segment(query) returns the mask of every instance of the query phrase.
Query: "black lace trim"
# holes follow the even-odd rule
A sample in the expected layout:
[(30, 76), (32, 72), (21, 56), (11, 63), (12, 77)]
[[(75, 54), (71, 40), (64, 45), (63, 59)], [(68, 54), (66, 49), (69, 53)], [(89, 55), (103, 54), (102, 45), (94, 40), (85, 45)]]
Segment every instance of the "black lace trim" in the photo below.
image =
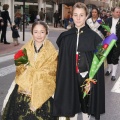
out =
[(34, 48), (36, 53), (39, 53), (41, 49), (43, 47), (43, 43), (37, 51), (37, 49), (34, 41)]

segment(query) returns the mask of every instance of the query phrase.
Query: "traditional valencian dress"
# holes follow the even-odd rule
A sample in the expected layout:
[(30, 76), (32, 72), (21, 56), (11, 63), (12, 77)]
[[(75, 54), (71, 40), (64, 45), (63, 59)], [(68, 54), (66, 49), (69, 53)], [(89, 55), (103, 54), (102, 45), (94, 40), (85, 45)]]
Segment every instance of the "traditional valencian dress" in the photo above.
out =
[[(57, 57), (58, 53), (52, 44), (49, 40), (45, 40), (43, 45), (41, 46), (39, 50), (36, 50), (35, 44), (34, 44), (33, 40), (30, 40), (27, 44), (22, 47), (22, 48), (26, 48), (28, 57), (30, 63), (31, 64), (26, 67), (23, 65), (17, 66), (16, 70), (15, 85), (15, 86), (11, 94), (10, 95), (6, 105), (4, 105), (3, 110), (2, 120), (57, 120), (57, 117), (53, 117), (52, 114), (53, 99), (52, 96), (54, 94), (56, 81), (56, 75)], [(31, 105), (36, 109), (33, 113), (30, 109), (30, 105)]]
[(89, 18), (86, 22), (89, 27), (94, 31), (103, 39), (104, 39), (104, 36), (100, 30), (101, 30), (101, 27), (100, 24), (96, 21), (100, 19), (99, 17), (95, 22), (91, 19), (93, 18)]
[[(72, 117), (76, 114), (82, 111), (83, 112), (95, 116), (96, 119), (100, 119), (100, 114), (105, 113), (105, 96), (104, 75), (104, 66), (102, 65), (96, 75), (95, 78), (97, 80), (97, 84), (95, 85), (91, 84), (91, 90), (88, 96), (86, 96), (83, 100), (83, 93), (81, 87), (80, 87), (88, 76), (93, 57), (94, 51), (96, 47), (102, 40), (97, 33), (96, 33), (90, 29), (86, 26), (84, 26), (79, 30), (75, 27), (67, 31), (62, 33), (59, 37), (57, 41), (57, 44), (59, 48), (58, 63), (57, 71), (56, 84), (56, 88), (54, 98), (53, 111), (53, 115), (56, 116), (65, 116)], [(76, 61), (76, 54), (78, 54), (78, 60), (76, 64)], [(78, 66), (78, 70), (76, 69)]]

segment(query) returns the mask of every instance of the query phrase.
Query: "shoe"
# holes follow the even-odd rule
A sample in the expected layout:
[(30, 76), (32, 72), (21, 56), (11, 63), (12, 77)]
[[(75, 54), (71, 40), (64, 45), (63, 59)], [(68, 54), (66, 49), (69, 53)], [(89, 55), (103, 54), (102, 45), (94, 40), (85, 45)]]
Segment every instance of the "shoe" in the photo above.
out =
[(111, 81), (115, 81), (116, 80), (115, 76), (112, 76), (111, 79)]
[(4, 42), (4, 44), (11, 44), (8, 42)]
[(112, 73), (108, 71), (107, 71), (105, 74), (105, 76), (108, 76)]
[(4, 41), (0, 41), (2, 44), (3, 42)]

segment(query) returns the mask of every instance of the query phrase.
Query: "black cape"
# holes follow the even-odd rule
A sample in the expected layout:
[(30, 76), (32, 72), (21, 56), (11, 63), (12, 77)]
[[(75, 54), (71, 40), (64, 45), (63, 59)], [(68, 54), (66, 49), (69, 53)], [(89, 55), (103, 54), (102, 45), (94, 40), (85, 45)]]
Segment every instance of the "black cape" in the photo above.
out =
[[(65, 116), (69, 117), (73, 116), (77, 113), (82, 112), (95, 116), (96, 119), (99, 119), (101, 114), (105, 112), (105, 94), (104, 75), (104, 69), (103, 64), (97, 73), (95, 77), (97, 79), (97, 83), (96, 85), (92, 85), (92, 88), (89, 96), (85, 97), (85, 99), (82, 98), (83, 93), (82, 92), (80, 86), (86, 78), (83, 79), (80, 75), (76, 73), (76, 48), (77, 34), (78, 30), (75, 28), (73, 28), (65, 32), (61, 33), (57, 40), (57, 44), (59, 48), (59, 52), (58, 63), (56, 81), (56, 88), (54, 98), (53, 111), (53, 115), (56, 116)], [(96, 48), (96, 47), (102, 40), (96, 33), (85, 26), (86, 27), (81, 28), (80, 32), (78, 50), (80, 53), (84, 54), (86, 60), (87, 60), (85, 67), (86, 66), (88, 66), (88, 71), (89, 71), (91, 64), (93, 56), (93, 53)], [(80, 67), (79, 69), (84, 71), (84, 66), (85, 63), (83, 59), (82, 61), (78, 61), (81, 63)]]

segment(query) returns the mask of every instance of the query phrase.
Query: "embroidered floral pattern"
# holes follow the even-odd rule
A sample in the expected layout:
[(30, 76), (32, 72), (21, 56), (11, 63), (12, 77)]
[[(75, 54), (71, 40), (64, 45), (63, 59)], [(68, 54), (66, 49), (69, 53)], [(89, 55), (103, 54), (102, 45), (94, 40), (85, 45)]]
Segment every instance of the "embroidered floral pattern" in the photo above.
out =
[(33, 112), (29, 109), (30, 97), (29, 97), (24, 94), (18, 93), (16, 87), (11, 95), (9, 100), (4, 110), (2, 117), (3, 120), (58, 120), (58, 118), (57, 117), (53, 117), (52, 114), (53, 99), (51, 98), (46, 101), (41, 108), (38, 109), (34, 112)]
[(28, 114), (27, 116), (23, 117), (23, 120), (38, 120), (40, 119), (36, 118), (37, 117), (33, 114)]

